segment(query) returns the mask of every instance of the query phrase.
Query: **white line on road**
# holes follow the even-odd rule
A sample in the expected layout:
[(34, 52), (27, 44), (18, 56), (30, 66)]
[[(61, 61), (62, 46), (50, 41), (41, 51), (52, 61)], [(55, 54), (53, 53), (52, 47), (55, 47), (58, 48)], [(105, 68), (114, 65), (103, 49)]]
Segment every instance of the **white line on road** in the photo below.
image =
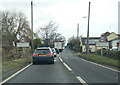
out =
[(56, 59), (53, 61), (56, 62)]
[(71, 71), (73, 70), (65, 63), (63, 63), (68, 70)]
[[(60, 60), (69, 71), (73, 71), (72, 70), (66, 63), (64, 63), (61, 57), (59, 57)], [(82, 83), (84, 85), (88, 85), (81, 77), (77, 76), (76, 78), (81, 82), (79, 83)]]
[(6, 82), (17, 75), (21, 72), (27, 68), (32, 65), (32, 63), (28, 65), (17, 72), (6, 79), (1, 82), (0, 81), (0, 85)]
[(90, 61), (84, 60), (86, 59), (80, 59), (86, 62), (92, 63), (92, 64), (100, 66), (113, 71), (120, 72), (120, 71), (107, 67), (100, 64), (95, 63)]
[(66, 68), (70, 71), (72, 71), (72, 69), (65, 63), (63, 61), (61, 57), (59, 57), (60, 60)]
[(59, 56), (60, 61), (63, 62), (63, 61)]
[(79, 83), (82, 83), (84, 85), (88, 85), (81, 77), (77, 76), (76, 78), (81, 82)]

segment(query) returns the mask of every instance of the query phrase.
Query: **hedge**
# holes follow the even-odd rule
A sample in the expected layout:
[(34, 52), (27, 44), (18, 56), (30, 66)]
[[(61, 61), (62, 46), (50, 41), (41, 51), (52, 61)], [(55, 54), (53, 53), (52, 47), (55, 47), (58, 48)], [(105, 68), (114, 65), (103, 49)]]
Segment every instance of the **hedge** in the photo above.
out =
[[(115, 51), (107, 50), (103, 50), (103, 56), (105, 56), (113, 59), (120, 60), (120, 51)], [(99, 55), (101, 55), (101, 50), (98, 50), (97, 53)]]

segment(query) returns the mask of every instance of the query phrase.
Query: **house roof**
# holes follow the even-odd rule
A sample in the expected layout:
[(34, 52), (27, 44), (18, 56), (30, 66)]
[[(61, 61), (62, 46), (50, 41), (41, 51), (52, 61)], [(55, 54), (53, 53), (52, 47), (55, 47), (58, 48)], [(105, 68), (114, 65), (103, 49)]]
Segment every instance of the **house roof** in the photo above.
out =
[(120, 40), (120, 36), (116, 38), (112, 40), (109, 41)]
[(110, 35), (112, 33), (108, 32), (104, 32), (106, 33), (102, 33), (101, 36), (102, 37), (106, 37)]
[(110, 41), (115, 39), (119, 37), (119, 35), (113, 32), (108, 36), (106, 37), (108, 42), (109, 41)]

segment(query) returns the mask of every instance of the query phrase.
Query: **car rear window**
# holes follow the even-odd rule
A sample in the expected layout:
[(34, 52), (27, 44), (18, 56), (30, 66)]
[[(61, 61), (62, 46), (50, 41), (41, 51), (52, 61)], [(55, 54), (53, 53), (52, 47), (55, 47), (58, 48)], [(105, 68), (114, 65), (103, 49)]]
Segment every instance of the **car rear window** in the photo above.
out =
[(48, 49), (37, 49), (35, 52), (35, 53), (40, 54), (46, 54), (50, 53), (50, 50)]

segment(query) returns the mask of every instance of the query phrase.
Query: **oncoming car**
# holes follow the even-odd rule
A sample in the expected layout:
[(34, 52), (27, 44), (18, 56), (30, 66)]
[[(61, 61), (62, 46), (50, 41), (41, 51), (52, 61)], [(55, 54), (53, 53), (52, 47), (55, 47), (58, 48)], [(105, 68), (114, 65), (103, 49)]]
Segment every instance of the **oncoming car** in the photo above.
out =
[(54, 56), (51, 48), (49, 47), (41, 47), (37, 48), (33, 54), (33, 64), (36, 64), (38, 61), (38, 63), (45, 62), (51, 62), (49, 63), (54, 64)]

